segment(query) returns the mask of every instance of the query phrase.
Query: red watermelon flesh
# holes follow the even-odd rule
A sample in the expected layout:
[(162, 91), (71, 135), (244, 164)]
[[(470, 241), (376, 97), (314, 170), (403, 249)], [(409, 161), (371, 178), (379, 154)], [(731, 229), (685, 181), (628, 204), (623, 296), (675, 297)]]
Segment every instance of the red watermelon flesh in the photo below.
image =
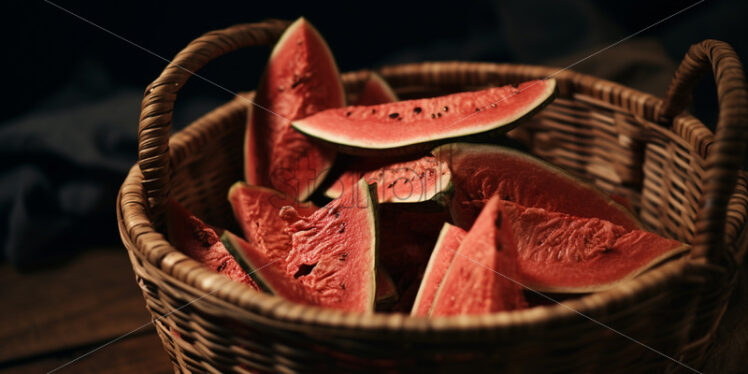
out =
[(354, 104), (360, 106), (367, 106), (394, 102), (398, 101), (398, 97), (392, 89), (380, 75), (372, 71), (366, 81), (362, 90)]
[(432, 252), (411, 311), (411, 315), (416, 316), (427, 316), (432, 305), (437, 291), (448, 269), (451, 264), (460, 245), (466, 234), (467, 233), (460, 228), (445, 222), (436, 244)]
[(325, 110), (305, 118), (292, 121), (292, 126), (301, 132), (310, 136), (338, 146), (340, 150), (347, 153), (365, 155), (381, 155), (385, 149), (402, 153), (411, 153), (448, 140), (508, 130), (521, 119), (533, 113), (552, 100), (556, 86), (554, 79), (525, 82), (516, 87), (512, 86), (497, 87), (473, 92), (466, 92), (432, 98), (402, 101), (372, 106), (354, 106)]
[[(268, 188), (248, 185), (242, 182), (237, 182), (230, 188), (229, 197), (236, 219), (242, 229), (245, 238), (263, 252), (267, 258), (271, 260), (280, 259), (282, 263), (286, 263), (286, 258), (291, 250), (291, 236), (286, 230), (290, 221), (294, 222), (302, 217), (308, 217), (319, 208), (310, 203), (300, 203), (289, 197), (277, 191)], [(377, 302), (387, 302), (397, 298), (398, 294), (391, 278), (384, 269), (377, 269)]]
[(502, 237), (504, 232), (500, 228), (512, 224), (502, 215), (500, 201), (497, 196), (489, 200), (473, 226), (464, 238), (436, 294), (430, 316), (472, 315), (520, 309), (527, 307), (522, 288), (515, 280), (517, 276), (516, 249), (511, 243), (512, 237)]
[(248, 242), (226, 230), (220, 238), (227, 249), (255, 281), (262, 290), (271, 294), (279, 295), (291, 301), (311, 305), (319, 305), (320, 301), (316, 294), (305, 288), (301, 283), (294, 281), (293, 275), (286, 274), (283, 259), (278, 258), (272, 259), (266, 255), (265, 250), (255, 243)]
[(497, 193), (501, 199), (515, 202), (523, 206), (536, 207), (580, 217), (596, 217), (610, 221), (627, 229), (637, 229), (641, 226), (633, 215), (598, 189), (572, 176), (561, 169), (531, 156), (504, 147), (463, 143), (453, 143), (436, 148), (432, 153), (439, 159), (447, 162), (452, 172), (452, 180), (454, 191), (450, 205), (450, 213), (455, 224), (465, 229), (469, 229), (488, 199)]
[(307, 287), (318, 291), (323, 304), (344, 309), (365, 312), (373, 311), (375, 296), (375, 264), (377, 256), (377, 233), (376, 200), (365, 181), (361, 180), (353, 190), (319, 210), (307, 218), (303, 217), (289, 226), (288, 231), (292, 236), (292, 249), (289, 255), (285, 271), (289, 274), (303, 274), (297, 279)]
[(339, 107), (345, 104), (344, 94), (337, 67), (328, 46), (313, 26), (301, 18), (288, 27), (274, 48), (255, 97), (256, 104), (251, 107), (245, 140), (245, 179), (249, 184), (272, 187), (302, 202), (311, 194), (329, 171), (335, 156), (335, 151), (313, 142), (291, 128), (291, 120), (302, 118), (322, 110)]
[(254, 289), (259, 290), (258, 286), (234, 259), (221, 242), (219, 236), (225, 230), (218, 228), (211, 227), (192, 214), (175, 201), (170, 200), (167, 211), (167, 221), (169, 237), (175, 247), (190, 257), (212, 270), (222, 274), (233, 280), (246, 284)]
[(631, 229), (597, 218), (582, 218), (538, 208), (527, 207), (501, 200), (499, 207), (504, 220), (511, 223), (502, 226), (503, 236), (513, 238), (507, 243), (514, 243), (517, 253), (518, 279), (524, 286), (534, 290), (548, 292), (583, 293), (603, 290), (639, 274), (664, 260), (687, 250), (687, 245), (643, 230)]
[(376, 284), (375, 271), (377, 253), (376, 202), (372, 197), (368, 186), (362, 181), (350, 193), (317, 210), (308, 217), (300, 216), (291, 205), (283, 208), (280, 213), (286, 220), (297, 220), (287, 226), (286, 231), (291, 237), (291, 248), (285, 260), (269, 258), (256, 243), (245, 241), (226, 233), (223, 238), (229, 250), (247, 267), (253, 269), (258, 282), (272, 293), (296, 302), (364, 313), (373, 311)]
[(433, 156), (428, 155), (423, 157), (403, 159), (382, 158), (369, 158), (353, 157), (349, 158), (346, 170), (325, 192), (326, 196), (335, 199), (345, 191), (352, 188), (359, 179), (363, 178), (370, 184), (376, 183), (378, 188), (378, 202), (383, 203), (414, 203), (437, 199), (449, 188), (451, 173), (446, 163), (440, 162)]
[(317, 210), (317, 206), (307, 203), (301, 204), (280, 192), (265, 187), (251, 186), (241, 182), (237, 182), (230, 188), (228, 196), (236, 219), (242, 229), (245, 238), (260, 247), (270, 259), (285, 259), (291, 249), (291, 237), (285, 230), (288, 225), (288, 221), (279, 214), (284, 206), (292, 206), (296, 214), (307, 217)]

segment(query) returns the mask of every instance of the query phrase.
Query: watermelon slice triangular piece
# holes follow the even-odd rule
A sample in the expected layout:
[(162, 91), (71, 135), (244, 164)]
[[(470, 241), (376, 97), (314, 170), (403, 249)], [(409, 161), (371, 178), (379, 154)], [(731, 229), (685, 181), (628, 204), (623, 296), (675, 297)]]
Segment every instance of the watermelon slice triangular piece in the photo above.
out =
[(378, 74), (374, 72), (371, 72), (362, 89), (357, 99), (353, 105), (364, 106), (381, 104), (399, 101), (398, 97), (386, 81)]
[(508, 239), (504, 245), (513, 245), (517, 255), (517, 280), (525, 287), (538, 291), (558, 293), (584, 293), (608, 289), (623, 281), (632, 278), (664, 260), (688, 250), (688, 246), (677, 241), (661, 237), (653, 233), (637, 229), (629, 229), (602, 219), (577, 217), (540, 208), (525, 207), (508, 201), (499, 201), (499, 209), (506, 224), (501, 227), (503, 237)]
[(311, 141), (291, 128), (290, 121), (308, 116), (321, 110), (344, 106), (345, 98), (336, 63), (327, 45), (315, 28), (302, 17), (288, 27), (273, 50), (255, 97), (256, 105), (251, 106), (245, 139), (245, 178), (248, 184), (272, 187), (300, 201), (305, 200), (322, 181), (329, 170), (335, 157), (335, 150)]
[(515, 247), (507, 243), (512, 237), (502, 237), (502, 226), (509, 224), (502, 216), (499, 197), (495, 197), (489, 200), (473, 226), (464, 238), (437, 292), (430, 312), (431, 316), (472, 315), (520, 309), (527, 307), (521, 286), (517, 281), (517, 268)]
[[(308, 217), (319, 208), (310, 203), (300, 203), (278, 191), (268, 188), (248, 185), (242, 182), (237, 182), (231, 187), (228, 195), (235, 217), (238, 222), (247, 241), (256, 244), (258, 250), (262, 252), (270, 260), (280, 259), (281, 264), (285, 264), (292, 247), (291, 236), (287, 229), (289, 224), (303, 217)], [(383, 267), (378, 267), (376, 278), (377, 282), (376, 299), (377, 303), (390, 303), (399, 296), (390, 276)]]
[(342, 197), (304, 217), (291, 206), (281, 208), (280, 215), (291, 222), (285, 229), (291, 240), (290, 250), (285, 259), (271, 259), (257, 242), (248, 242), (230, 234), (224, 234), (223, 239), (228, 250), (237, 258), (238, 262), (251, 271), (256, 280), (270, 292), (296, 302), (364, 313), (373, 312), (376, 293), (377, 224), (376, 219), (376, 202), (368, 185), (362, 179), (357, 187)]
[(428, 316), (438, 289), (443, 281), (445, 275), (451, 264), (460, 245), (466, 234), (461, 228), (445, 223), (440, 233), (436, 244), (432, 252), (412, 308), (411, 315), (416, 316)]
[(637, 229), (641, 227), (637, 219), (627, 210), (597, 188), (575, 177), (555, 166), (532, 156), (505, 147), (464, 143), (454, 143), (441, 146), (432, 151), (436, 158), (449, 164), (454, 191), (450, 204), (450, 213), (455, 224), (465, 229), (469, 229), (488, 199), (498, 194), (501, 199), (514, 202), (524, 206), (541, 208), (581, 217), (596, 217), (611, 221), (628, 229)]

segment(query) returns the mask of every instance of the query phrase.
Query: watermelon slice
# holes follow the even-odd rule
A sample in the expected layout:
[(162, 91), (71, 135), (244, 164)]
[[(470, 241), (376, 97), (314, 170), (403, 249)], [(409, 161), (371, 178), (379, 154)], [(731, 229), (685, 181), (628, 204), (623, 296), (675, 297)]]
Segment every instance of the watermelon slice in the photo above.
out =
[(411, 315), (416, 316), (427, 316), (432, 305), (437, 291), (443, 280), (445, 275), (451, 264), (460, 245), (466, 234), (461, 228), (445, 223), (442, 229), (427, 266), (412, 308)]
[(429, 201), (446, 205), (446, 196), (451, 188), (450, 180), (451, 174), (448, 165), (429, 155), (413, 159), (400, 160), (389, 158), (367, 158), (353, 157), (349, 158), (346, 170), (325, 192), (326, 196), (333, 199), (337, 198), (345, 191), (352, 188), (359, 179), (363, 178), (370, 184), (376, 183), (378, 187), (377, 195), (380, 203), (417, 203)]
[(235, 281), (246, 284), (255, 290), (259, 290), (258, 286), (234, 259), (221, 242), (218, 236), (225, 230), (207, 225), (197, 217), (193, 215), (174, 200), (170, 200), (167, 209), (167, 217), (168, 235), (173, 245), (188, 256), (212, 270), (222, 274)]
[(556, 211), (580, 217), (596, 217), (610, 221), (627, 229), (637, 229), (641, 227), (637, 219), (627, 210), (598, 189), (574, 177), (555, 166), (526, 154), (504, 147), (463, 143), (455, 143), (441, 146), (432, 151), (436, 158), (448, 163), (452, 172), (453, 194), (449, 207), (454, 223), (464, 229), (469, 229), (488, 199), (497, 194), (504, 200), (512, 201), (524, 206), (541, 208), (551, 211)]
[(381, 104), (399, 101), (398, 97), (392, 89), (380, 75), (372, 71), (364, 84), (364, 86), (358, 98), (353, 105), (364, 106)]
[(229, 233), (224, 234), (223, 239), (227, 248), (245, 268), (253, 270), (252, 274), (260, 285), (270, 292), (296, 302), (364, 313), (373, 311), (376, 290), (375, 267), (377, 255), (377, 242), (376, 203), (367, 184), (362, 179), (356, 189), (306, 217), (301, 215), (291, 206), (282, 208), (280, 214), (291, 222), (285, 230), (291, 236), (291, 248), (285, 260), (269, 258), (258, 243), (245, 241)]
[(287, 220), (280, 214), (283, 207), (288, 206), (293, 207), (296, 214), (306, 217), (316, 211), (317, 207), (309, 203), (300, 203), (278, 191), (268, 188), (248, 185), (242, 182), (237, 182), (230, 188), (228, 196), (236, 219), (243, 232), (245, 239), (259, 246), (271, 260), (280, 259), (284, 261), (291, 248), (291, 237), (286, 231), (288, 224)]
[(245, 179), (249, 184), (272, 187), (300, 201), (305, 200), (316, 188), (328, 172), (335, 157), (335, 151), (311, 141), (291, 128), (290, 121), (308, 116), (321, 110), (339, 107), (345, 105), (343, 88), (335, 61), (327, 45), (315, 28), (301, 17), (287, 28), (273, 50), (255, 98), (257, 104), (251, 107), (245, 139)]
[[(291, 250), (291, 235), (286, 231), (290, 221), (295, 221), (300, 217), (308, 217), (319, 208), (310, 203), (300, 203), (278, 191), (263, 187), (251, 186), (241, 182), (237, 182), (231, 187), (228, 195), (234, 212), (235, 217), (248, 241), (255, 244), (270, 260), (279, 259), (284, 265)], [(382, 268), (378, 268), (377, 273), (377, 290), (376, 299), (377, 303), (388, 303), (397, 298), (398, 293), (389, 274)]]
[(526, 207), (507, 201), (500, 201), (498, 207), (506, 224), (501, 226), (502, 237), (512, 239), (505, 241), (504, 246), (514, 245), (513, 251), (517, 252), (517, 279), (523, 286), (537, 291), (565, 293), (583, 293), (604, 290), (639, 274), (664, 260), (688, 250), (688, 245), (641, 230), (631, 229), (597, 218), (582, 218), (538, 208)]
[(520, 309), (528, 307), (521, 288), (517, 281), (516, 248), (510, 244), (513, 237), (502, 237), (503, 232), (500, 228), (512, 223), (502, 216), (500, 201), (496, 196), (489, 200), (473, 226), (464, 238), (436, 294), (431, 311), (431, 316), (472, 315)]
[(494, 134), (507, 131), (517, 124), (519, 120), (533, 114), (553, 99), (556, 88), (555, 79), (524, 82), (517, 87), (507, 86), (472, 92), (465, 92), (433, 98), (403, 101), (372, 106), (355, 106), (326, 110), (292, 122), (292, 126), (303, 133), (336, 146), (343, 152), (362, 155), (381, 155), (382, 151), (413, 154), (449, 140)]

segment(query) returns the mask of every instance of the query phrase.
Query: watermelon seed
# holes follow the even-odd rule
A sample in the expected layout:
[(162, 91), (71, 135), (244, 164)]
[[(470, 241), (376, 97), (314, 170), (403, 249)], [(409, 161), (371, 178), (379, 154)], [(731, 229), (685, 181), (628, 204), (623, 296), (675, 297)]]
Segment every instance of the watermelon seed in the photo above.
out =
[(389, 113), (389, 118), (392, 118), (393, 119), (398, 117), (399, 115), (399, 113), (395, 112), (390, 114)]
[(490, 105), (492, 108), (496, 108), (496, 103), (491, 103), (491, 105)]
[(418, 107), (416, 107), (415, 106), (414, 111), (416, 114), (420, 114), (422, 112), (422, 108)]
[(352, 113), (353, 112), (349, 111), (346, 113), (346, 117), (350, 117), (350, 116)]
[(440, 117), (443, 115), (439, 112), (438, 114), (437, 112), (437, 116)]
[(346, 288), (345, 289), (345, 284), (343, 283), (340, 284), (341, 288), (341, 289), (345, 290)]
[(444, 106), (443, 109), (444, 112), (448, 112), (448, 107), (446, 106)]
[(372, 114), (375, 114), (376, 113), (376, 109), (372, 109)]
[(398, 121), (402, 121), (402, 117), (398, 117), (398, 119), (397, 117)]
[(480, 110), (480, 108), (476, 107), (475, 110), (477, 112), (481, 111)]
[(345, 232), (345, 222), (342, 222), (341, 225), (341, 227), (339, 231), (337, 232), (341, 234)]
[(221, 272), (226, 266), (229, 260), (229, 258), (227, 258), (218, 266), (216, 270), (217, 272)]
[(432, 119), (436, 118), (435, 114), (433, 113), (432, 112), (431, 117)]
[(341, 254), (340, 261), (345, 261), (347, 257), (348, 253), (347, 255), (347, 252), (345, 252)]
[(502, 216), (501, 212), (497, 212), (497, 217), (496, 215), (495, 221), (494, 223), (496, 227), (502, 226), (501, 225), (502, 220)]
[(294, 274), (294, 278), (297, 279), (302, 276), (304, 276), (310, 274), (312, 270), (313, 270), (317, 263), (313, 263), (315, 264), (301, 264), (298, 269), (296, 273)]

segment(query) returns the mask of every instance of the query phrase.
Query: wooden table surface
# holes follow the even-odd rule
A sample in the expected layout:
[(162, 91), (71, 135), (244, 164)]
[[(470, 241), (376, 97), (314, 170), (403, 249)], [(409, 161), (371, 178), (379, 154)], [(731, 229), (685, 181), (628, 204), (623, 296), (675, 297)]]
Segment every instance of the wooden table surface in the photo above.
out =
[(0, 373), (47, 373), (133, 330), (139, 330), (59, 369), (54, 373), (173, 373), (171, 363), (152, 325), (140, 290), (137, 286), (126, 252), (123, 248), (110, 248), (82, 253), (69, 261), (52, 268), (40, 269), (34, 272), (20, 273), (7, 264), (0, 264), (0, 356)]

